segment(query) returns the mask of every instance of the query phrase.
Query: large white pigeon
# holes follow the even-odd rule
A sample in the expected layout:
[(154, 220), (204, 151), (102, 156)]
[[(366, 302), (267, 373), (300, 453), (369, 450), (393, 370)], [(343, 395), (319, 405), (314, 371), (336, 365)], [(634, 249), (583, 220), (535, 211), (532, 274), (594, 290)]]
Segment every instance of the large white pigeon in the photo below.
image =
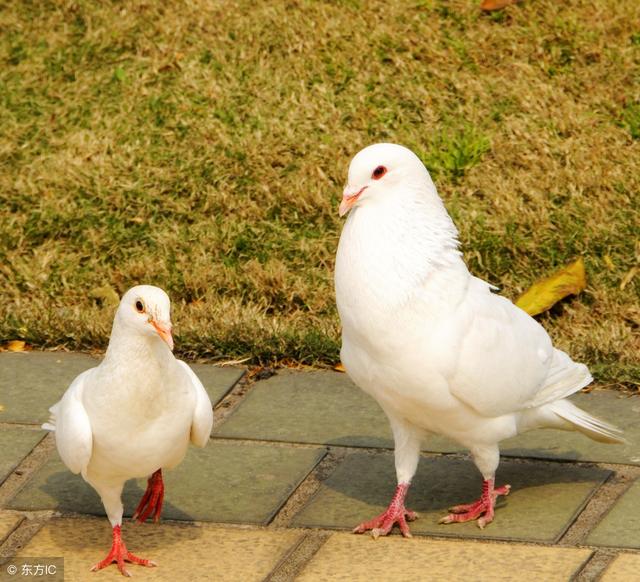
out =
[(105, 358), (99, 365), (80, 374), (72, 383), (59, 402), (50, 408), (51, 420), (42, 427), (54, 431), (58, 451), (66, 466), (74, 473), (79, 473), (99, 494), (113, 529), (113, 545), (106, 558), (93, 566), (92, 570), (100, 570), (115, 561), (121, 574), (129, 576), (124, 561), (146, 566), (156, 566), (154, 562), (139, 557), (128, 551), (122, 539), (121, 528), (123, 509), (121, 493), (126, 480), (150, 475), (146, 491), (133, 517), (142, 523), (152, 514), (155, 521), (159, 520), (165, 495), (161, 469), (174, 467), (182, 461), (190, 441), (202, 448), (208, 443), (213, 421), (212, 405), (203, 385), (188, 365), (174, 357), (169, 297), (163, 290), (153, 286), (141, 285), (130, 289), (123, 297), (116, 313)]
[(410, 536), (408, 524), (417, 515), (405, 508), (404, 500), (418, 463), (421, 441), (429, 432), (444, 435), (467, 447), (484, 480), (479, 501), (454, 507), (441, 523), (476, 520), (481, 528), (493, 520), (496, 497), (509, 494), (510, 486), (494, 487), (494, 476), (499, 463), (499, 441), (534, 428), (573, 429), (601, 442), (620, 442), (620, 431), (574, 406), (566, 398), (593, 381), (586, 365), (573, 362), (567, 354), (554, 348), (546, 331), (532, 318), (504, 297), (492, 293), (492, 286), (470, 274), (458, 248), (458, 233), (424, 165), (413, 152), (399, 145), (382, 143), (367, 147), (352, 158), (339, 214), (350, 212), (342, 232), (337, 253), (335, 279), (337, 304), (342, 326), (341, 359), (351, 379), (377, 400), (389, 419), (395, 442), (395, 462), (398, 486), (387, 511), (353, 529), (357, 534), (371, 529), (374, 537), (387, 534), (397, 522), (403, 535)]

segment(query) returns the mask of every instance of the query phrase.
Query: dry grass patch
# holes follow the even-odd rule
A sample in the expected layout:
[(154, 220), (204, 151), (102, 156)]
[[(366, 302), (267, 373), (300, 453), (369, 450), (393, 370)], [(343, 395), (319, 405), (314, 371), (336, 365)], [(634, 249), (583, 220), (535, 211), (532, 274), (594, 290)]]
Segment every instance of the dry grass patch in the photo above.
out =
[(560, 345), (591, 366), (601, 379), (638, 385), (638, 276), (621, 289), (624, 277), (639, 261), (640, 113), (640, 6), (637, 1), (533, 0), (484, 16), (474, 0), (387, 2), (277, 0), (267, 3), (241, 2), (29, 2), (7, 2), (0, 12), (0, 218), (0, 338), (23, 338), (36, 346), (104, 347), (113, 311), (89, 293), (108, 283), (120, 292), (141, 281), (165, 287), (174, 300), (177, 344), (185, 355), (223, 358), (250, 355), (263, 362), (287, 358), (317, 364), (337, 361), (339, 333), (332, 286), (333, 260), (341, 224), (335, 211), (350, 157), (370, 142), (388, 140), (407, 144), (422, 155), (459, 227), (471, 269), (515, 297), (536, 279), (583, 254), (590, 282), (587, 292), (541, 319)]

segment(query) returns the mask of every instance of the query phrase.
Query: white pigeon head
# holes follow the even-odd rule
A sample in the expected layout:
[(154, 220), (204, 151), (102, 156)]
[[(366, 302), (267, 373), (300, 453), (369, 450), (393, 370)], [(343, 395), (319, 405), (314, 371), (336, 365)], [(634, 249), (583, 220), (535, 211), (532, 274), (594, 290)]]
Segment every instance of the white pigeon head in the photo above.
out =
[(159, 338), (167, 344), (172, 351), (174, 346), (171, 332), (172, 328), (170, 316), (170, 300), (167, 294), (160, 288), (149, 285), (139, 285), (128, 290), (123, 296), (116, 313), (116, 319), (132, 333), (137, 333), (150, 338)]
[(398, 196), (398, 186), (402, 186), (404, 190), (411, 190), (411, 187), (422, 188), (427, 184), (432, 190), (434, 187), (428, 172), (424, 165), (412, 151), (402, 145), (387, 143), (378, 143), (365, 148), (355, 155), (350, 164), (348, 172), (348, 182), (343, 193), (343, 198), (339, 208), (339, 215), (343, 216), (356, 206), (360, 206), (375, 200), (382, 200), (390, 196)]

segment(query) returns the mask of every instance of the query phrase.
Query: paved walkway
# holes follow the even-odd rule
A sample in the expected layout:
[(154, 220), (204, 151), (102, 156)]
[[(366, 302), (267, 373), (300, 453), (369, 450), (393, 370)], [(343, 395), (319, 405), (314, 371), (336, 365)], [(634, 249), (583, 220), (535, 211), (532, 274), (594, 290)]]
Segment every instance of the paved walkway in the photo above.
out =
[[(602, 446), (576, 434), (541, 430), (503, 443), (503, 456), (496, 480), (513, 486), (511, 495), (498, 505), (495, 522), (482, 531), (473, 524), (437, 525), (449, 505), (477, 498), (480, 479), (474, 466), (455, 444), (439, 437), (428, 441), (407, 504), (421, 515), (412, 525), (413, 540), (402, 539), (397, 531), (377, 541), (348, 533), (353, 526), (383, 510), (395, 487), (391, 437), (386, 420), (374, 401), (352, 385), (346, 375), (328, 371), (282, 371), (251, 376), (245, 369), (194, 364), (214, 403), (216, 420), (210, 444), (203, 450), (192, 448), (181, 466), (166, 475), (165, 507), (162, 524), (124, 525), (125, 540), (133, 552), (158, 561), (158, 568), (130, 567), (137, 580), (321, 581), (564, 580), (640, 581), (640, 398), (599, 389), (574, 397), (578, 405), (624, 428), (630, 445)], [(77, 374), (98, 361), (84, 353), (0, 353), (0, 563), (0, 580), (27, 580), (28, 576), (8, 575), (7, 566), (29, 562), (26, 558), (64, 557), (65, 581), (121, 580), (115, 566), (91, 575), (87, 567), (104, 556), (110, 544), (110, 529), (98, 496), (82, 479), (66, 470), (57, 456), (53, 439), (38, 427), (48, 416), (47, 411)], [(144, 490), (146, 481), (130, 482), (124, 491), (125, 515), (130, 515)]]

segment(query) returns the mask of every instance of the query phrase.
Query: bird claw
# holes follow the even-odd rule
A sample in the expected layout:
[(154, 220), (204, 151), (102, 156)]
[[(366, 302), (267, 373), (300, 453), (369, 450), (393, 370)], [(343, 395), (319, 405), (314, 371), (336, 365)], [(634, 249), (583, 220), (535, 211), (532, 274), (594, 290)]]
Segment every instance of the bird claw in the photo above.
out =
[(149, 516), (153, 513), (153, 520), (155, 524), (159, 521), (162, 510), (164, 495), (164, 484), (162, 478), (161, 470), (157, 470), (148, 480), (147, 488), (138, 506), (133, 514), (131, 519), (141, 524), (145, 522)]
[(449, 509), (450, 513), (439, 520), (439, 524), (459, 523), (477, 520), (477, 525), (480, 529), (484, 529), (487, 525), (493, 521), (495, 504), (498, 497), (510, 494), (511, 485), (505, 485), (497, 488), (493, 488), (493, 480), (488, 480), (483, 483), (483, 492), (481, 498), (473, 503), (454, 506)]
[(95, 572), (104, 568), (115, 562), (120, 573), (124, 576), (130, 577), (132, 575), (125, 566), (125, 561), (131, 563), (148, 567), (153, 567), (158, 566), (156, 562), (147, 559), (141, 558), (128, 551), (122, 539), (120, 526), (118, 525), (113, 528), (113, 541), (111, 549), (106, 558), (92, 566), (90, 570)]

